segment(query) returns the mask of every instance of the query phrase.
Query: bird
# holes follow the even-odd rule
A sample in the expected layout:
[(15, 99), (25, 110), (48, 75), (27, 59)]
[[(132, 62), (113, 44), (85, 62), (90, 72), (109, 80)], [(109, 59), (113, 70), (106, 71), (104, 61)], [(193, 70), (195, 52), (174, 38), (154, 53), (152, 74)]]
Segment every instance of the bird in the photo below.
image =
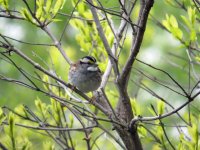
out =
[(87, 93), (92, 92), (98, 89), (101, 83), (102, 79), (102, 73), (98, 66), (98, 65), (95, 58), (92, 56), (84, 56), (76, 62), (71, 64), (70, 67), (68, 77), (69, 82), (74, 86), (84, 93)]

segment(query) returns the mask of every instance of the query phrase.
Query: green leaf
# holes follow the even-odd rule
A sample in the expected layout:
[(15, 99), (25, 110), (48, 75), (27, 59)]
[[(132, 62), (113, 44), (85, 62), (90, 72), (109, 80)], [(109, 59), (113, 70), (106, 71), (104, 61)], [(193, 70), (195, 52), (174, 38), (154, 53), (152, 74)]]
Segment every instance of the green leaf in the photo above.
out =
[(13, 113), (10, 113), (9, 116), (8, 120), (10, 129), (10, 132), (13, 136), (14, 131), (15, 119), (13, 118), (15, 118)]
[(170, 15), (170, 16), (169, 20), (172, 27), (177, 28), (178, 28), (178, 23), (176, 19), (173, 15)]
[(154, 144), (156, 145), (153, 145), (152, 150), (162, 150), (162, 149), (158, 144)]
[(27, 138), (23, 138), (23, 142), (21, 142), (22, 147), (21, 150), (30, 150), (32, 145), (32, 144)]
[(192, 142), (194, 145), (195, 147), (197, 143), (198, 145), (198, 141), (199, 137), (197, 124), (193, 123), (191, 128), (189, 125), (188, 129), (189, 133), (190, 134), (192, 138)]
[(44, 141), (46, 142), (43, 142), (43, 149), (50, 150), (55, 150), (55, 146), (52, 142), (48, 141)]
[[(93, 19), (92, 13), (88, 10), (85, 10), (83, 14), (82, 13), (83, 17), (84, 17), (88, 19), (92, 19), (91, 20)], [(90, 24), (92, 23), (91, 21)]]
[(77, 6), (77, 10), (82, 16), (84, 14), (85, 10), (85, 3), (84, 2), (80, 2)]
[(0, 3), (4, 9), (5, 8), (8, 12), (9, 8), (8, 0), (1, 0)]
[(159, 100), (157, 103), (158, 116), (159, 115), (160, 115), (164, 113), (165, 103), (163, 101)]
[(190, 33), (190, 41), (192, 42), (197, 40), (197, 37), (196, 32), (193, 28)]
[(15, 115), (12, 113), (10, 113), (8, 118), (9, 128), (9, 133), (8, 133), (12, 143), (12, 149), (16, 149), (16, 143), (14, 133), (15, 119)]
[(63, 21), (60, 19), (50, 19), (50, 21), (59, 22)]
[(171, 29), (169, 22), (167, 20), (163, 20), (162, 23), (165, 28), (170, 31)]
[(169, 16), (170, 15), (166, 14), (166, 19), (162, 21), (162, 23), (167, 29), (168, 30), (170, 31), (171, 30), (170, 19), (169, 21)]
[(141, 137), (142, 135), (145, 139), (147, 135), (147, 130), (143, 127), (142, 126), (138, 126), (138, 128), (137, 129), (140, 134)]
[(187, 11), (188, 11), (188, 13), (189, 19), (192, 24), (193, 25), (194, 25), (196, 18), (196, 9), (194, 8), (193, 10), (190, 6)]
[(20, 114), (21, 116), (28, 117), (28, 114), (26, 110), (23, 105), (20, 105), (18, 106), (14, 109), (16, 113)]
[(132, 111), (133, 111), (135, 115), (140, 115), (141, 114), (140, 107), (137, 103), (136, 99), (134, 98), (135, 99), (131, 99), (131, 103)]
[(33, 17), (31, 15), (27, 9), (25, 8), (23, 8), (20, 12), (25, 19), (34, 24), (35, 24), (34, 21)]
[(53, 1), (54, 0), (47, 0), (46, 3), (45, 10), (48, 15), (49, 13), (50, 12)]
[(60, 8), (61, 10), (63, 8), (66, 1), (67, 0), (62, 0), (62, 4)]
[(191, 29), (192, 27), (190, 22), (189, 19), (182, 15), (181, 14), (181, 18), (186, 25), (187, 27)]
[(43, 14), (44, 0), (37, 0), (36, 4), (37, 4), (38, 7), (36, 11), (36, 17), (40, 20), (42, 18)]
[(175, 6), (177, 5), (175, 3), (174, 5), (174, 0), (165, 0), (166, 3), (174, 7)]
[(47, 107), (45, 103), (41, 103), (43, 102), (38, 98), (35, 100), (35, 104), (39, 111), (42, 113), (44, 119), (45, 118), (46, 118)]
[[(183, 36), (183, 32), (182, 31), (179, 27), (178, 23), (176, 19), (173, 15), (168, 16), (167, 14), (166, 16), (166, 20), (163, 20), (162, 23), (167, 29), (167, 31), (168, 29), (170, 33), (171, 32), (173, 36), (174, 36), (178, 39), (181, 40)], [(181, 18), (186, 21), (186, 18), (184, 17)]]
[(56, 100), (51, 99), (51, 104), (54, 118), (58, 126), (61, 122), (61, 112), (62, 112), (60, 103), (55, 101)]
[(165, 143), (164, 137), (164, 133), (162, 127), (160, 126), (159, 125), (156, 129), (156, 134), (158, 138), (159, 138), (162, 143)]
[(0, 110), (0, 126), (2, 123), (6, 118), (6, 115), (5, 117), (2, 109), (1, 107)]
[(70, 120), (69, 128), (72, 128), (74, 124), (74, 118), (72, 114), (69, 114), (69, 122)]
[(183, 140), (184, 141), (185, 141), (183, 132), (182, 135), (181, 133), (179, 137), (180, 141), (181, 142), (179, 142), (177, 150), (186, 150), (184, 144)]
[[(50, 78), (46, 75), (43, 75), (42, 80), (43, 81), (45, 82), (43, 83), (47, 83), (50, 82), (49, 79)], [(50, 86), (49, 84), (44, 84), (42, 85), (44, 86), (45, 90), (49, 90)]]
[(43, 8), (44, 4), (44, 0), (37, 0), (36, 2), (38, 7), (42, 6)]
[(0, 108), (0, 117), (3, 116), (3, 111), (1, 107)]
[(53, 15), (56, 15), (59, 10), (63, 7), (65, 1), (63, 0), (57, 0), (54, 6), (53, 13), (52, 11)]
[(40, 111), (42, 108), (41, 104), (42, 106), (41, 102), (42, 103), (40, 99), (38, 97), (35, 101), (36, 108), (37, 107)]
[(196, 56), (195, 59), (196, 61), (200, 62), (200, 57), (198, 56)]
[(149, 112), (153, 115), (155, 115), (155, 112), (152, 110), (153, 109), (148, 107)]
[(183, 36), (183, 34), (180, 28), (173, 28), (172, 27), (171, 32), (176, 38), (181, 40)]

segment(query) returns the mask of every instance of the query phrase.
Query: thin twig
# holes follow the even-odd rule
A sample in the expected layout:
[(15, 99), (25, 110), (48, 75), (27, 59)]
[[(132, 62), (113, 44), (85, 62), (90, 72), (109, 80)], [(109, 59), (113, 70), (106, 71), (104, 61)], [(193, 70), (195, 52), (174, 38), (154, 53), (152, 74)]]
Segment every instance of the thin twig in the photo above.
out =
[(140, 60), (136, 58), (137, 61), (150, 67), (161, 72), (165, 74), (179, 87), (185, 95), (185, 97), (188, 97), (189, 96), (187, 92), (185, 90), (172, 76), (167, 72), (161, 69), (155, 67), (151, 65)]
[(67, 27), (70, 21), (73, 16), (73, 14), (80, 1), (81, 0), (79, 0), (74, 4), (76, 5), (72, 8), (74, 9), (72, 10), (68, 20), (66, 20), (64, 28), (60, 37), (59, 41), (60, 43), (63, 37)]

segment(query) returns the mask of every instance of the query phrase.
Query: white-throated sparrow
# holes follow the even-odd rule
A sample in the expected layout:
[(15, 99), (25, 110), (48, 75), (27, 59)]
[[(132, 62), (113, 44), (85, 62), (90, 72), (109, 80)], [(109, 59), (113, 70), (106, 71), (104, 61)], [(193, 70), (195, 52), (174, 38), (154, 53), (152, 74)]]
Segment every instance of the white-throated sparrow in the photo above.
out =
[(86, 56), (84, 57), (75, 63), (73, 64), (71, 64), (68, 77), (69, 81), (70, 82), (75, 86), (81, 91), (85, 93), (86, 93), (97, 90), (101, 83), (101, 76), (102, 74), (97, 64), (96, 65), (96, 60), (94, 57), (90, 56)]

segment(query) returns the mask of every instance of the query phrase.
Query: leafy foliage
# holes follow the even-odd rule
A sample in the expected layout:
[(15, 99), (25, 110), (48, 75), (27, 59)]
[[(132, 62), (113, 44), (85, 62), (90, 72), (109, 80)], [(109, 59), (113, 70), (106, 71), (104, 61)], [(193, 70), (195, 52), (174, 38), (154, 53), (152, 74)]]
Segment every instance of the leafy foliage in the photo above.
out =
[[(159, 10), (159, 14), (153, 13), (150, 18), (152, 20), (148, 22), (146, 32), (152, 33), (146, 35), (142, 49), (150, 49), (152, 55), (154, 48), (149, 43), (160, 46), (162, 53), (166, 59), (161, 59), (159, 64), (150, 64), (149, 59), (145, 60), (144, 54), (138, 57), (134, 56), (135, 62), (127, 69), (132, 69), (129, 82), (125, 82), (129, 87), (129, 91), (124, 93), (125, 89), (118, 94), (118, 87), (113, 86), (118, 82), (119, 75), (115, 78), (114, 72), (110, 71), (110, 77), (105, 88), (105, 93), (108, 100), (104, 102), (113, 107), (115, 110), (104, 108), (106, 112), (99, 111), (98, 99), (92, 102), (91, 94), (82, 95), (76, 91), (74, 93), (69, 90), (69, 85), (61, 82), (63, 77), (66, 81), (69, 65), (66, 67), (65, 61), (60, 59), (63, 55), (63, 47), (69, 56), (80, 57), (79, 55), (90, 55), (95, 56), (100, 63), (99, 66), (103, 72), (107, 71), (108, 61), (112, 60), (105, 49), (105, 45), (100, 36), (90, 8), (96, 6), (97, 15), (109, 46), (115, 50), (114, 60), (119, 67), (119, 72), (122, 73), (124, 67), (130, 60), (130, 54), (135, 53), (130, 49), (136, 45), (131, 45), (133, 41), (137, 41), (136, 36), (140, 28), (135, 20), (144, 21), (139, 19), (140, 15), (138, 15), (141, 4), (137, 3), (135, 4), (131, 1), (127, 2), (130, 6), (117, 3), (116, 7), (107, 1), (95, 1), (93, 5), (86, 1), (81, 1), (71, 0), (70, 4), (64, 0), (36, 0), (36, 4), (29, 1), (24, 1), (23, 5), (17, 4), (15, 10), (12, 2), (8, 0), (0, 0), (1, 16), (10, 19), (25, 20), (28, 25), (27, 31), (31, 33), (31, 28), (30, 23), (39, 30), (31, 36), (33, 41), (36, 39), (40, 42), (46, 41), (51, 44), (31, 43), (18, 40), (0, 33), (0, 54), (1, 52), (0, 64), (2, 67), (2, 62), (12, 65), (20, 74), (19, 80), (12, 79), (12, 75), (6, 75), (0, 72), (0, 79), (6, 81), (24, 86), (36, 92), (30, 101), (34, 101), (34, 107), (23, 105), (19, 105), (13, 110), (6, 106), (0, 108), (0, 144), (2, 144), (8, 149), (38, 149), (38, 147), (45, 149), (65, 149), (69, 148), (80, 149), (87, 147), (94, 149), (124, 149), (123, 137), (120, 137), (118, 128), (121, 127), (124, 135), (132, 129), (130, 126), (132, 121), (128, 122), (116, 119), (118, 116), (115, 108), (120, 107), (117, 103), (120, 98), (121, 93), (128, 96), (130, 101), (130, 111), (134, 113), (133, 122), (133, 126), (136, 130), (142, 142), (144, 149), (160, 150), (163, 149), (196, 150), (200, 149), (199, 128), (199, 119), (200, 121), (199, 109), (195, 105), (199, 105), (199, 68), (200, 55), (199, 54), (200, 22), (198, 2), (186, 0), (176, 1), (166, 0), (165, 3), (159, 1), (155, 11)], [(120, 35), (121, 41), (117, 37), (119, 34), (115, 28), (119, 26), (120, 19), (128, 24), (124, 29), (124, 33)], [(23, 67), (27, 60), (35, 67)], [(125, 10), (131, 10), (131, 6), (135, 7), (131, 15)], [(166, 30), (169, 34), (167, 35), (174, 38), (165, 38)], [(18, 54), (23, 57), (23, 61), (15, 56)], [(48, 36), (48, 38), (41, 34), (44, 30)], [(166, 10), (160, 10), (162, 5), (165, 5)], [(35, 69), (43, 70), (43, 74), (34, 70)], [(20, 53), (17, 48), (26, 49)], [(48, 29), (52, 29), (56, 34), (52, 34)], [(116, 113), (117, 115), (108, 115), (109, 112)], [(29, 91), (25, 91), (24, 96), (28, 95)], [(16, 51), (12, 53), (12, 49), (17, 47)], [(31, 49), (35, 49), (32, 55), (30, 52)], [(10, 94), (13, 90), (9, 89), (7, 93)], [(22, 47), (26, 44), (28, 44), (27, 48)], [(19, 99), (14, 94), (14, 99)], [(82, 100), (89, 97), (88, 101)], [(66, 9), (68, 6), (74, 9)], [(157, 31), (161, 31), (159, 27), (163, 29), (161, 33)], [(173, 42), (179, 43), (174, 46)], [(41, 50), (45, 51), (43, 56)], [(163, 18), (160, 20), (160, 13)], [(154, 38), (147, 37), (150, 35)], [(52, 42), (47, 39), (51, 38)], [(155, 60), (157, 56), (153, 56)]]

